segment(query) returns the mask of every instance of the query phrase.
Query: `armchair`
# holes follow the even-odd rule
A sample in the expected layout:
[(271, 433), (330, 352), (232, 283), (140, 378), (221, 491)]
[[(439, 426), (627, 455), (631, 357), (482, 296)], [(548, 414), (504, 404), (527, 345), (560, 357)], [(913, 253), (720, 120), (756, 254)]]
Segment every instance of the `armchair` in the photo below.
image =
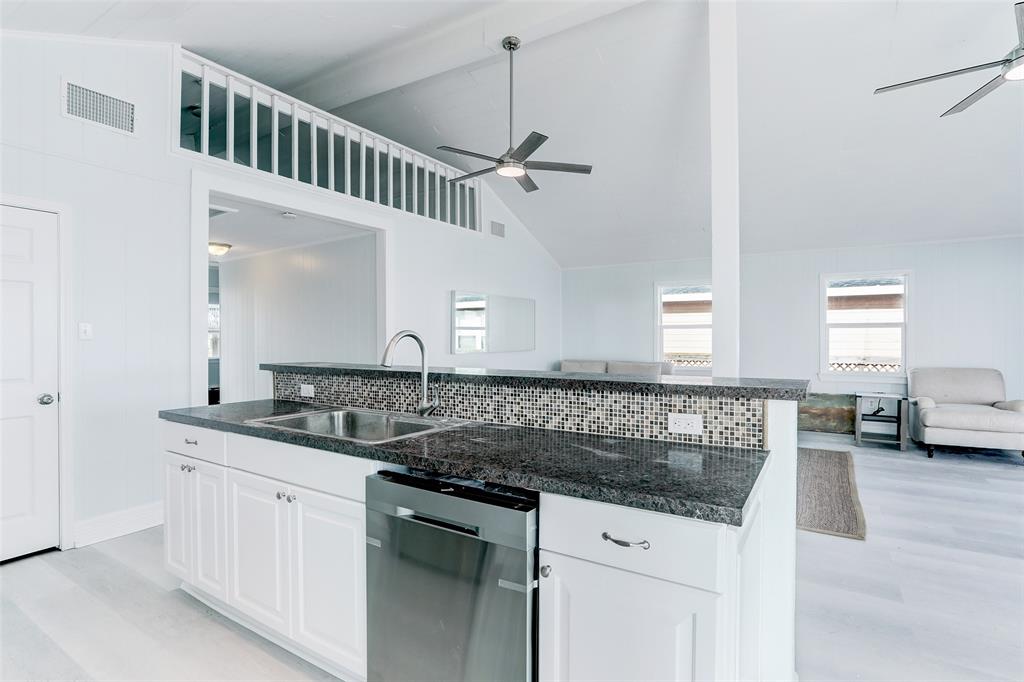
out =
[(934, 446), (942, 445), (1017, 450), (1024, 454), (1024, 400), (1006, 400), (1003, 375), (996, 369), (954, 368), (917, 368), (910, 371), (908, 379), (908, 392), (911, 404), (911, 437), (926, 446), (929, 458), (934, 456)]

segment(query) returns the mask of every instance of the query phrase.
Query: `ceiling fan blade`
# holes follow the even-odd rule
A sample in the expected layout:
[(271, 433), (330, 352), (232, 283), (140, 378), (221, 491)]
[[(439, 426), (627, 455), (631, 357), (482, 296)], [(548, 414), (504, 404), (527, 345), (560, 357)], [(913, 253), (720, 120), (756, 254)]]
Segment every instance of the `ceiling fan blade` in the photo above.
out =
[(943, 73), (916, 79), (879, 88), (874, 91), (874, 94), (879, 94), (890, 91), (947, 78), (959, 75), (1001, 66), (1007, 61), (1005, 60), (981, 64)]
[(520, 162), (524, 161), (549, 138), (548, 137), (535, 131), (533, 131), (511, 154), (511, 158)]
[(489, 161), (495, 163), (499, 162), (498, 158), (470, 151), (452, 147), (447, 145), (443, 145), (436, 148), (439, 150), (447, 151), (462, 155), (476, 158)]
[(458, 182), (493, 172), (497, 169), (494, 167), (493, 167), (467, 174), (448, 180), (449, 183)]
[(563, 163), (559, 162), (534, 161), (525, 163), (526, 168), (530, 170), (555, 171), (586, 174), (590, 174), (592, 170), (592, 165)]
[(985, 96), (989, 94), (1005, 82), (1005, 79), (1000, 74), (982, 86), (953, 107), (945, 112), (939, 117), (944, 117), (951, 114), (959, 113), (971, 106)]
[(1024, 2), (1017, 2), (1014, 6), (1019, 42), (1020, 46), (1024, 46)]
[(531, 192), (539, 189), (538, 185), (530, 178), (528, 174), (524, 174), (524, 175), (516, 177), (517, 181), (523, 189), (527, 192)]

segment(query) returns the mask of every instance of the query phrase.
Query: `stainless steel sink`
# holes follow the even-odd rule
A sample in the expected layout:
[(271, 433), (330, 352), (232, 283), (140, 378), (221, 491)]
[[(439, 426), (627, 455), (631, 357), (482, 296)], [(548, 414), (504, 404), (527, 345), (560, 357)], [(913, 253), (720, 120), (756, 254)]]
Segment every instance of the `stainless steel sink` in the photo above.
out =
[(254, 425), (335, 438), (369, 444), (377, 444), (431, 434), (464, 423), (460, 420), (420, 417), (399, 413), (353, 408), (328, 408), (299, 414), (251, 420), (246, 423)]

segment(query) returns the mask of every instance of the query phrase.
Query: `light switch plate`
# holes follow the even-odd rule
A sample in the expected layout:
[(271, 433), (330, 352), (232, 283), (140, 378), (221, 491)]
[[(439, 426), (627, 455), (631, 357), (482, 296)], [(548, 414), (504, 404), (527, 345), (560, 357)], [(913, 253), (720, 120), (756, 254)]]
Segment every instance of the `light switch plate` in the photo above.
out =
[(78, 326), (78, 331), (79, 339), (84, 340), (90, 340), (94, 338), (93, 325), (87, 322), (80, 322)]
[(300, 384), (300, 397), (306, 397), (311, 398), (315, 397), (315, 390), (313, 385), (309, 384)]
[(669, 413), (668, 418), (668, 432), (673, 433), (691, 435), (700, 435), (703, 431), (703, 419), (702, 415), (696, 414), (674, 413)]

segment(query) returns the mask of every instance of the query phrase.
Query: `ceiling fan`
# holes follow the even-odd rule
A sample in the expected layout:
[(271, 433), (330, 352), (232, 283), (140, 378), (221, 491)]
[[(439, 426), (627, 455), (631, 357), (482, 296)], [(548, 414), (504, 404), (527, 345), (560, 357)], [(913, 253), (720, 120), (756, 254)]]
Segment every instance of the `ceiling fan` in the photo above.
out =
[(1014, 4), (1017, 29), (1019, 42), (1007, 55), (1000, 60), (968, 67), (879, 88), (873, 91), (877, 94), (972, 72), (1000, 67), (1000, 73), (954, 106), (942, 114), (941, 117), (961, 112), (995, 90), (1006, 81), (1024, 81), (1024, 1)]
[(492, 162), (495, 166), (471, 173), (450, 180), (456, 182), (494, 172), (501, 176), (515, 178), (526, 192), (536, 191), (539, 187), (529, 176), (528, 171), (555, 171), (586, 174), (590, 174), (593, 166), (589, 165), (527, 160), (549, 137), (534, 131), (517, 147), (513, 147), (513, 53), (521, 46), (520, 38), (513, 36), (506, 36), (502, 42), (502, 46), (509, 54), (509, 149), (499, 157), (492, 156), (444, 145), (437, 149)]

